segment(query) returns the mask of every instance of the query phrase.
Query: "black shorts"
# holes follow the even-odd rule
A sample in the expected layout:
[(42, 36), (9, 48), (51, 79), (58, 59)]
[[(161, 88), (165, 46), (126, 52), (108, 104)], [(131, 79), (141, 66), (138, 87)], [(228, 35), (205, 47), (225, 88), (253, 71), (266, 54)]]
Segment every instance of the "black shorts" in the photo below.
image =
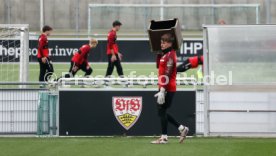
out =
[(85, 63), (81, 64), (78, 68), (78, 70), (74, 72), (72, 71), (74, 67), (75, 65), (76, 67), (75, 62), (71, 61), (71, 67), (70, 65), (69, 73), (71, 73), (74, 77), (76, 73), (80, 70), (81, 70), (87, 74), (88, 75), (90, 75), (92, 71), (92, 68), (91, 67), (87, 69), (87, 64)]

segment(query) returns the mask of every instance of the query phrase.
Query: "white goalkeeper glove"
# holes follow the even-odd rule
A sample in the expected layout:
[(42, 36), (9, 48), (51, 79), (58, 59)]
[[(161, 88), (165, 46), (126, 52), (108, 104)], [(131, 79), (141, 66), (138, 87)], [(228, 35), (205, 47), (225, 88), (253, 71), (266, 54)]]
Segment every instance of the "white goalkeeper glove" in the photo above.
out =
[(156, 97), (157, 97), (157, 103), (161, 105), (165, 103), (165, 90), (163, 87), (159, 89), (161, 90), (153, 96)]

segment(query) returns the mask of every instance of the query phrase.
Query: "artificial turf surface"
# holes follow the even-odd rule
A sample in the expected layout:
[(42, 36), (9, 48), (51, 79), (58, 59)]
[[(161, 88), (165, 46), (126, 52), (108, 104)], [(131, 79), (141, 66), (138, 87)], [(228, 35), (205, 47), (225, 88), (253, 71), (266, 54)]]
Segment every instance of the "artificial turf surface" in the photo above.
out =
[(149, 143), (153, 138), (139, 138), (133, 137), (131, 138), (123, 137), (103, 138), (97, 137), (99, 138), (0, 138), (0, 155), (3, 156), (276, 156), (276, 139), (254, 138), (188, 138), (183, 144), (179, 144), (177, 138), (170, 138), (168, 144), (164, 145), (154, 145)]
[[(148, 77), (153, 72), (157, 77), (157, 71), (155, 63), (126, 63), (122, 63), (123, 67), (125, 76), (130, 77), (131, 72), (132, 73), (137, 77), (143, 75)], [(19, 65), (17, 64), (1, 64), (0, 67), (0, 81), (4, 82), (5, 81), (18, 81), (19, 75)], [(107, 63), (90, 63), (91, 66), (93, 70), (92, 77), (98, 76), (105, 76), (105, 74), (107, 67)], [(37, 82), (38, 80), (39, 71), (39, 67), (38, 63), (32, 63), (30, 64), (29, 65), (29, 81), (32, 82)], [(68, 72), (70, 65), (70, 63), (54, 63), (54, 69), (55, 73), (59, 78), (62, 74), (62, 72)], [(185, 77), (189, 77), (193, 74), (196, 78), (196, 69), (193, 69), (181, 74), (183, 78), (184, 76), (183, 74), (187, 74)], [(84, 75), (84, 74), (81, 70), (76, 74), (79, 76)], [(115, 67), (112, 75), (117, 76), (116, 68)]]

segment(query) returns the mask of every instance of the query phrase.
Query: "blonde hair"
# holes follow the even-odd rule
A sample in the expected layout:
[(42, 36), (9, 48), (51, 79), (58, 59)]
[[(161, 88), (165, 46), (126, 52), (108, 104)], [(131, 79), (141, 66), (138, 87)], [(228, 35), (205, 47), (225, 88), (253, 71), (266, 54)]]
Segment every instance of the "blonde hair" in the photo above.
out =
[(98, 44), (98, 40), (92, 38), (92, 39), (89, 40), (89, 44), (92, 45), (97, 45)]

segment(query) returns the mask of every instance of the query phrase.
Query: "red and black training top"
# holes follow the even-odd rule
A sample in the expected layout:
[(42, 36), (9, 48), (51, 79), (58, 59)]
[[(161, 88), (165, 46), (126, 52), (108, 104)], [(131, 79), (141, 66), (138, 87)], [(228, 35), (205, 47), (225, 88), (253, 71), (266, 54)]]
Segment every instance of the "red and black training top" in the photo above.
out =
[(160, 54), (158, 58), (157, 57), (158, 73), (158, 78), (159, 90), (161, 87), (165, 88), (166, 91), (171, 92), (175, 92), (176, 90), (176, 77), (177, 71), (176, 67), (177, 63), (177, 58), (176, 51), (172, 49), (169, 49), (168, 52), (167, 52), (160, 57)]
[(39, 37), (38, 42), (38, 49), (37, 58), (40, 58), (45, 57), (49, 58), (49, 54), (48, 43), (47, 35), (43, 34), (42, 33)]
[(112, 48), (114, 52), (114, 54), (118, 54), (119, 48), (118, 50), (118, 46), (116, 42), (117, 38), (116, 31), (112, 30), (110, 30), (109, 34), (108, 32), (107, 41), (107, 55), (113, 54), (111, 52)]
[(190, 65), (191, 63), (191, 68), (197, 68), (199, 64), (200, 65), (203, 64), (204, 59), (202, 55), (201, 56), (197, 56), (191, 57), (188, 58)]
[(88, 64), (89, 66), (88, 60), (88, 56), (91, 48), (90, 48), (89, 44), (86, 44), (82, 46), (79, 50), (79, 51), (75, 53), (71, 60), (71, 61), (75, 63), (76, 66), (80, 66), (85, 63), (87, 67)]

